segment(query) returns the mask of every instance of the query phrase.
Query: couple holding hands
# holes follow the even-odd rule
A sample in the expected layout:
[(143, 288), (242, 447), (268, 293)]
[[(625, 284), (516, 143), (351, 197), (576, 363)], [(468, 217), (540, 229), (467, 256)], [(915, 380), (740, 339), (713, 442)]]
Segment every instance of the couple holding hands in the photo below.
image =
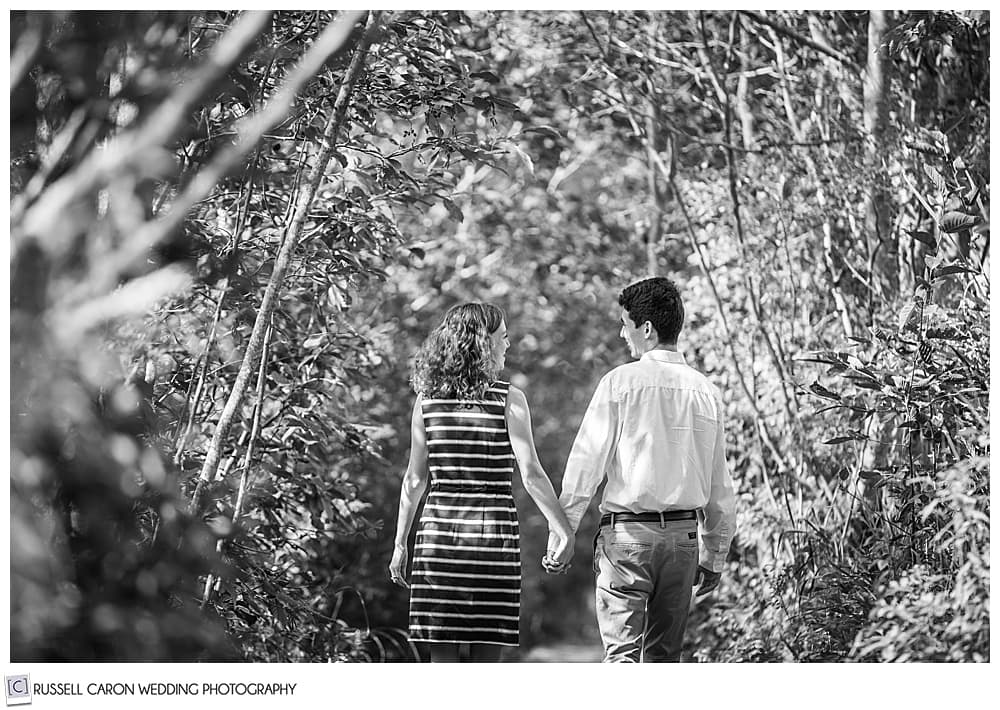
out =
[[(492, 304), (470, 303), (453, 307), (420, 348), (411, 378), (417, 397), (412, 412), (409, 462), (402, 483), (394, 550), (388, 571), (393, 582), (410, 590), (409, 631), (412, 640), (429, 644), (432, 661), (499, 661), (502, 646), (518, 646), (521, 568), (518, 520), (511, 487), (516, 461), (525, 489), (548, 521), (550, 533), (543, 565), (549, 573), (565, 572), (574, 551), (577, 527), (598, 487), (606, 478), (599, 531), (595, 541), (596, 609), (606, 662), (678, 662), (694, 585), (699, 596), (716, 588), (735, 529), (735, 494), (726, 462), (722, 404), (719, 391), (676, 350), (685, 310), (675, 283), (656, 276), (630, 285), (620, 293), (621, 334), (636, 361), (614, 368), (601, 379), (587, 409), (568, 458), (558, 499), (535, 451), (525, 392), (500, 379), (509, 343), (504, 313)], [(409, 534), (425, 491), (427, 495), (418, 523), (411, 569), (407, 576)]]

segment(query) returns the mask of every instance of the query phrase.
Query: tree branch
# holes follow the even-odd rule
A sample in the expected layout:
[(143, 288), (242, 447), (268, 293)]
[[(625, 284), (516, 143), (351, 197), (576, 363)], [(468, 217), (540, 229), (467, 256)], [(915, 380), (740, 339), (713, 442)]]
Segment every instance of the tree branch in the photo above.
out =
[[(270, 21), (270, 12), (249, 12), (242, 15), (234, 26), (221, 38), (204, 64), (179, 84), (178, 88), (140, 126), (121, 135), (104, 150), (92, 151), (78, 168), (49, 186), (34, 205), (27, 210), (18, 230), (23, 236), (35, 236), (48, 251), (56, 251), (72, 242), (72, 238), (84, 228), (83, 224), (75, 226), (60, 225), (74, 203), (126, 171), (149, 171), (145, 164), (155, 159), (159, 151), (163, 151), (184, 124), (204, 94), (244, 55)], [(58, 241), (54, 235), (62, 235)]]
[(46, 12), (28, 12), (26, 19), (27, 27), (23, 30), (11, 52), (10, 63), (10, 79), (9, 92), (13, 92), (28, 73), (32, 64), (43, 45), (43, 31), (48, 23), (48, 16)]
[(248, 115), (237, 123), (235, 129), (237, 137), (234, 143), (224, 149), (192, 179), (182, 194), (177, 197), (164, 215), (143, 225), (137, 233), (131, 237), (118, 253), (104, 262), (96, 273), (65, 299), (67, 303), (77, 302), (89, 294), (113, 287), (121, 275), (142, 264), (148, 256), (149, 250), (182, 224), (190, 210), (209, 195), (216, 185), (243, 160), (244, 156), (257, 146), (261, 136), (282, 120), (289, 112), (295, 97), (304, 85), (315, 77), (329, 57), (341, 49), (350, 37), (356, 23), (364, 15), (360, 10), (345, 13), (327, 27), (262, 111)]
[[(375, 12), (369, 18), (367, 28), (355, 52), (337, 96), (320, 143), (322, 147), (300, 195), (295, 211), (275, 260), (272, 274), (265, 291), (237, 378), (213, 434), (191, 504), (192, 513), (199, 514), (205, 487), (215, 479), (222, 446), (243, 399), (263, 347), (265, 332), (308, 214), (314, 196), (325, 175), (336, 145), (336, 141), (345, 119), (352, 91), (364, 65), (368, 50), (381, 28), (381, 12)], [(349, 13), (348, 22), (353, 25), (356, 14)], [(323, 37), (329, 37), (329, 31), (324, 31)], [(314, 50), (322, 44), (318, 41)]]
[(854, 62), (846, 55), (828, 46), (815, 41), (757, 12), (746, 10), (738, 10), (739, 13), (784, 35), (797, 42), (835, 59), (848, 66), (855, 67)]
[[(766, 346), (772, 362), (777, 372), (782, 394), (782, 400), (790, 423), (795, 421), (793, 401), (788, 392), (787, 383), (790, 379), (784, 361), (764, 323), (764, 316), (761, 296), (752, 274), (745, 268), (740, 272), (749, 297), (757, 328)], [(708, 52), (709, 48), (703, 13), (699, 22), (704, 46), (698, 50), (699, 55), (713, 81), (719, 96), (719, 109), (723, 117), (725, 143), (732, 146), (732, 122), (733, 116), (731, 96), (725, 81), (718, 78), (717, 71)], [(742, 205), (739, 195), (734, 151), (727, 148), (724, 152), (726, 156), (728, 183), (734, 221), (734, 228), (741, 259), (745, 267), (749, 262), (746, 246), (746, 239), (742, 216)], [(734, 42), (730, 41), (729, 51), (733, 52)]]

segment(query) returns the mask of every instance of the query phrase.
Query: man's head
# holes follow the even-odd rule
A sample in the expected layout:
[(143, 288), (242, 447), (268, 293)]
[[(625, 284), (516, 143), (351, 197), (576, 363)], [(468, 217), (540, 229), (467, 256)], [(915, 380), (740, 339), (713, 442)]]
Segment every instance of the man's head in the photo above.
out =
[(652, 277), (632, 284), (625, 288), (618, 297), (622, 310), (621, 316), (622, 324), (621, 335), (628, 344), (633, 357), (637, 357), (658, 346), (675, 346), (684, 320), (684, 310), (678, 289), (672, 281), (663, 277)]

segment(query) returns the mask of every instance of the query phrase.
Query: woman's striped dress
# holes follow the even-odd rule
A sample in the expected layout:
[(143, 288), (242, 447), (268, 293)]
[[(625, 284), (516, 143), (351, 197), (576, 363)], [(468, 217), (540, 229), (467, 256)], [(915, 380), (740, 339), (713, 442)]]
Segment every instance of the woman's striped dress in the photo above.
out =
[(412, 640), (428, 642), (466, 642), (517, 646), (520, 590), (520, 555), (518, 521), (511, 488), (514, 460), (504, 416), (509, 382), (495, 382), (480, 400), (423, 399), (422, 408), (429, 459), (430, 489), (418, 526), (412, 571), (409, 625)]

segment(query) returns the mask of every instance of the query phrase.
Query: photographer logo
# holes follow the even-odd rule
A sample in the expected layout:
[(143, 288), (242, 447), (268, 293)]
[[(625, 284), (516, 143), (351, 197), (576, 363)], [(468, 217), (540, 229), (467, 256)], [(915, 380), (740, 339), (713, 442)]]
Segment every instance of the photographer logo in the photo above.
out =
[(28, 675), (9, 675), (5, 677), (6, 706), (31, 704), (32, 700), (31, 693), (31, 689)]

